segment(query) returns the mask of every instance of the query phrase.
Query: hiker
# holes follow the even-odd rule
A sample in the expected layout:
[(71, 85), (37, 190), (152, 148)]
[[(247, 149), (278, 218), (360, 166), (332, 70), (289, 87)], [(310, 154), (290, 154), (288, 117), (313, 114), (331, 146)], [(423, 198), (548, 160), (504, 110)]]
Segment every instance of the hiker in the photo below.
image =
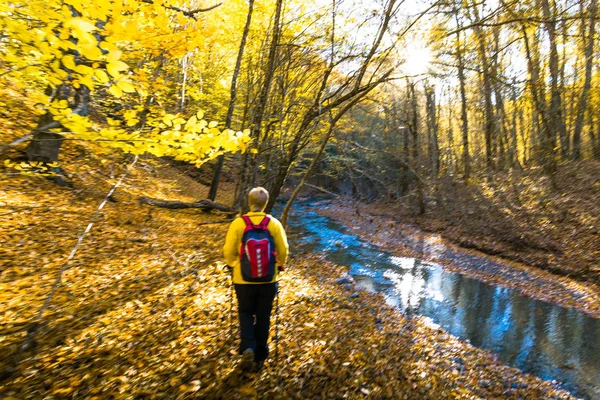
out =
[(267, 343), (269, 335), (270, 317), (274, 299), (278, 291), (278, 274), (283, 270), (288, 254), (288, 243), (284, 228), (278, 220), (264, 212), (269, 198), (269, 192), (260, 186), (250, 190), (248, 197), (249, 213), (237, 218), (230, 225), (223, 249), (225, 261), (233, 270), (233, 282), (238, 302), (241, 341), (239, 351), (242, 356), (242, 369), (262, 368), (269, 352)]

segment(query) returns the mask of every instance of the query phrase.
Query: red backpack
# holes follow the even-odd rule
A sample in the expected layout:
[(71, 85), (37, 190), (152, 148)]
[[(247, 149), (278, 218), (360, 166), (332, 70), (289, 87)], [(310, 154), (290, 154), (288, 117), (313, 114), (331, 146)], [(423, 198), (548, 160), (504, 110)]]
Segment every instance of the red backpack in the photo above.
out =
[(276, 256), (274, 240), (267, 227), (270, 220), (270, 216), (265, 216), (259, 225), (254, 225), (249, 216), (243, 216), (246, 226), (242, 238), (241, 248), (240, 252), (242, 277), (245, 281), (252, 282), (271, 282), (275, 276)]

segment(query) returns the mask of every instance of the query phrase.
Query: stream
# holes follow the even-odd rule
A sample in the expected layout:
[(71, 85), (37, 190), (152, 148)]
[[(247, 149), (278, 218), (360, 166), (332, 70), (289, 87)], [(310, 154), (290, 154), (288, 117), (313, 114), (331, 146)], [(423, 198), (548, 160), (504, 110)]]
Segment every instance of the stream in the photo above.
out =
[[(350, 272), (358, 286), (371, 292), (382, 292), (389, 304), (408, 314), (426, 317), (430, 323), (475, 346), (492, 351), (505, 363), (545, 380), (552, 381), (575, 396), (587, 399), (600, 399), (600, 320), (588, 316), (581, 312), (525, 297), (510, 289), (490, 285), (443, 269), (440, 265), (415, 258), (398, 257), (352, 234), (349, 230), (312, 210), (321, 206), (301, 202), (295, 206), (289, 221), (289, 234), (293, 249), (326, 255), (325, 259), (337, 264), (350, 267)], [(423, 253), (434, 254), (441, 260), (452, 260), (474, 268), (493, 268), (495, 262), (483, 256), (476, 256), (448, 248), (438, 243), (429, 244), (416, 237), (404, 237), (402, 242)], [(513, 279), (532, 279), (525, 276), (514, 276)]]

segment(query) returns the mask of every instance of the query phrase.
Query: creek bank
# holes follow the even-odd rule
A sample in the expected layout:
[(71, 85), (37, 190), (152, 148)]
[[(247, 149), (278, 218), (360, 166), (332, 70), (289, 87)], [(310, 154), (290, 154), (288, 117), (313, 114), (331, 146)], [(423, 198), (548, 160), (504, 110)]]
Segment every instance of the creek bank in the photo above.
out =
[[(563, 307), (576, 309), (596, 318), (600, 318), (600, 290), (597, 285), (582, 282), (563, 276), (556, 275), (544, 270), (497, 257), (486, 255), (474, 250), (462, 248), (444, 239), (438, 234), (422, 231), (414, 225), (400, 222), (398, 218), (382, 213), (379, 209), (366, 204), (360, 204), (348, 199), (337, 199), (319, 205), (317, 212), (347, 226), (352, 232), (370, 242), (399, 256), (408, 256), (441, 263), (444, 268), (453, 272), (457, 272), (493, 285), (514, 289), (524, 296), (557, 304)], [(453, 252), (473, 255), (476, 259), (485, 258), (491, 260), (495, 268), (483, 268), (477, 263), (459, 263), (454, 260), (440, 257), (445, 248)]]
[(401, 197), (382, 197), (385, 193), (372, 193), (367, 190), (337, 187), (324, 183), (325, 188), (360, 199), (370, 199), (366, 209), (372, 214), (380, 214), (399, 221), (416, 225), (424, 231), (439, 234), (457, 244), (489, 254), (579, 280), (600, 285), (600, 161), (584, 161), (561, 164), (552, 182), (539, 168), (494, 173), (486, 179), (474, 179), (466, 184), (456, 176), (442, 176), (437, 179), (425, 178), (423, 192), (425, 214), (420, 216), (416, 192), (407, 192)]

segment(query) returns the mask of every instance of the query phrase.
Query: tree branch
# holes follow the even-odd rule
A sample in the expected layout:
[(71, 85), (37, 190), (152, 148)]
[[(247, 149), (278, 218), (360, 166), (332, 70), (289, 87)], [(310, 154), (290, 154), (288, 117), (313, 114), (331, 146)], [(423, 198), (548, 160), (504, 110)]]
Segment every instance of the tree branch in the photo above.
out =
[[(173, 6), (169, 6), (165, 5), (164, 8), (183, 13), (184, 16), (189, 17), (196, 19), (196, 14), (210, 11), (222, 5), (222, 2), (205, 8), (199, 8), (195, 10), (186, 10)], [(154, 0), (142, 0), (142, 2), (149, 4), (154, 4)]]

